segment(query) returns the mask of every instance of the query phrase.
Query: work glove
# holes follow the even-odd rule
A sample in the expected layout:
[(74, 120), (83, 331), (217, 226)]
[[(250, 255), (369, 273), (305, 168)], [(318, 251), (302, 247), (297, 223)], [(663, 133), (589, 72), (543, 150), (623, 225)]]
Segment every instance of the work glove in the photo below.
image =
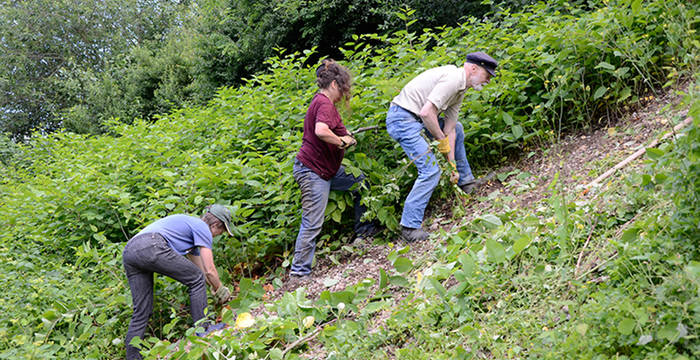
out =
[(340, 138), (343, 144), (342, 144), (338, 147), (341, 149), (346, 149), (351, 146), (355, 145), (357, 142), (353, 136), (351, 135), (344, 135), (346, 136), (341, 136)]
[(216, 303), (220, 305), (226, 303), (229, 299), (231, 295), (230, 291), (227, 287), (222, 285), (217, 290), (214, 295), (214, 296)]
[(459, 174), (457, 170), (456, 164), (454, 161), (450, 161), (449, 163), (451, 166), (450, 182), (456, 185), (459, 179)]
[(450, 152), (450, 145), (449, 138), (448, 136), (444, 136), (446, 137), (438, 141), (438, 149), (442, 154), (446, 154)]

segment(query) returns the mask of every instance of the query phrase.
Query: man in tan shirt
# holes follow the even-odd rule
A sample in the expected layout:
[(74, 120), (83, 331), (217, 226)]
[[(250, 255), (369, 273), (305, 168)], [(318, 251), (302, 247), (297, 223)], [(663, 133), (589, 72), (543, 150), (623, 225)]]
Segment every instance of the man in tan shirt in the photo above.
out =
[[(467, 55), (467, 59), (462, 68), (449, 65), (426, 70), (410, 81), (392, 101), (386, 120), (387, 130), (391, 137), (398, 141), (411, 161), (415, 164), (418, 170), (418, 176), (411, 191), (405, 201), (401, 222), (402, 227), (401, 238), (408, 242), (428, 239), (428, 233), (421, 229), (425, 209), (434, 189), (439, 181), (440, 169), (427, 141), (420, 134), (425, 128), (428, 136), (438, 140), (438, 150), (446, 157), (452, 168), (450, 180), (460, 186), (467, 193), (473, 191), (475, 184), (466, 156), (463, 127), (457, 119), (465, 91), (469, 88), (479, 91), (495, 74), (497, 62), (484, 52), (475, 52)], [(438, 119), (439, 114), (444, 114), (444, 119)]]

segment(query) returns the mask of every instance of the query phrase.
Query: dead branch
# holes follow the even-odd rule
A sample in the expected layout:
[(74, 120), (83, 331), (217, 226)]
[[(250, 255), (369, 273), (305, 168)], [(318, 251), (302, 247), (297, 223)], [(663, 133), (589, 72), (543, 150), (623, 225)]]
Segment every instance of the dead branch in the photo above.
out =
[(692, 118), (688, 117), (687, 119), (680, 123), (675, 126), (671, 132), (668, 132), (662, 136), (662, 138), (654, 140), (649, 145), (638, 150), (634, 153), (597, 178), (587, 185), (583, 193), (588, 193), (590, 189), (597, 185), (602, 181), (610, 176), (618, 170), (622, 168), (645, 153), (648, 148), (654, 147), (663, 141), (670, 137), (678, 131), (688, 125), (692, 123)]
[(354, 135), (365, 131), (377, 129), (380, 127), (376, 125), (373, 126), (363, 127), (362, 127), (355, 130), (351, 132), (351, 135)]
[(324, 327), (333, 323), (338, 319), (333, 319), (333, 320), (318, 326), (315, 330), (306, 336), (297, 340), (290, 344), (283, 350), (282, 355), (283, 356), (296, 347), (309, 341), (315, 338), (321, 331)]
[(579, 255), (576, 265), (574, 274), (575, 278), (577, 274), (578, 273), (583, 256), (588, 245), (592, 237), (593, 231), (597, 224), (598, 219), (596, 218), (595, 222), (593, 224), (590, 229), (589, 235)]

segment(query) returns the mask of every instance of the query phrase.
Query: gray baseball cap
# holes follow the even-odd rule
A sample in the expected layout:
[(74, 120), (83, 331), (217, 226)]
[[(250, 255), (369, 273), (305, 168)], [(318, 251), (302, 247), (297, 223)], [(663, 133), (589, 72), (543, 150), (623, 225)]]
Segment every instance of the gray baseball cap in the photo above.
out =
[(466, 62), (469, 63), (478, 65), (482, 67), (492, 76), (496, 76), (496, 72), (495, 72), (498, 62), (490, 56), (483, 52), (479, 51), (477, 52), (469, 53), (466, 58)]
[(231, 223), (231, 217), (230, 210), (226, 207), (222, 205), (218, 204), (213, 204), (208, 207), (206, 211), (213, 215), (223, 223), (229, 235), (233, 237), (233, 235), (230, 229)]

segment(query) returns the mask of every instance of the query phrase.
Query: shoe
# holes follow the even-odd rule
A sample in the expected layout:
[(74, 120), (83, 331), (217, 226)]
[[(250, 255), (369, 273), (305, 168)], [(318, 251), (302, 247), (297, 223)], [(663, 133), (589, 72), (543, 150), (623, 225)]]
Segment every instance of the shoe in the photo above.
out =
[(355, 237), (355, 241), (362, 241), (365, 239), (369, 239), (376, 235), (380, 230), (375, 224), (371, 223), (367, 223), (362, 226), (357, 230), (356, 231)]
[(427, 232), (420, 228), (415, 229), (402, 226), (400, 237), (402, 240), (409, 243), (426, 240), (430, 236)]
[(475, 191), (478, 185), (476, 181), (472, 180), (473, 181), (460, 185), (459, 186), (465, 194), (469, 194)]
[(204, 337), (209, 334), (215, 331), (221, 330), (228, 326), (226, 325), (228, 324), (221, 322), (223, 323), (219, 323), (213, 324), (208, 326), (204, 332), (200, 332), (194, 334), (199, 337)]
[(288, 284), (290, 288), (297, 288), (302, 286), (310, 282), (312, 278), (310, 274), (303, 275), (295, 274), (290, 274), (288, 280)]
[(491, 172), (485, 176), (477, 179), (473, 179), (469, 182), (458, 186), (467, 194), (474, 192), (478, 188), (486, 184), (490, 181), (496, 176), (496, 172)]

